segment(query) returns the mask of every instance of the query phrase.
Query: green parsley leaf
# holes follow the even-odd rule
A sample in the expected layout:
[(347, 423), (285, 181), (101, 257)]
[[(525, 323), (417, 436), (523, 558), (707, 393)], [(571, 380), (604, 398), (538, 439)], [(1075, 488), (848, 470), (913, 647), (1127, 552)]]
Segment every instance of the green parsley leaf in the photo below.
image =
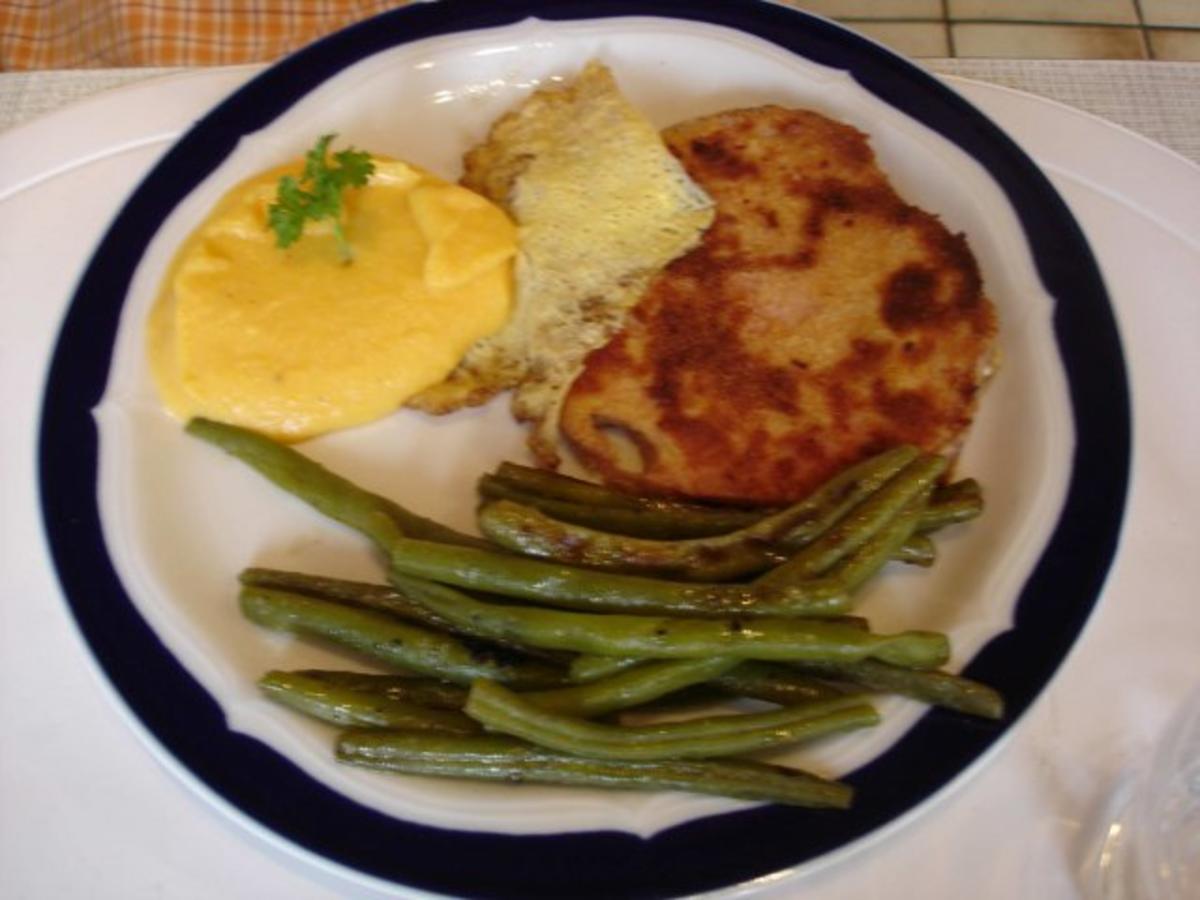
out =
[(343, 192), (346, 188), (364, 186), (376, 169), (368, 153), (350, 148), (333, 154), (334, 166), (330, 165), (327, 158), (329, 145), (336, 135), (327, 134), (320, 137), (306, 155), (304, 169), (299, 181), (293, 175), (280, 178), (275, 202), (268, 208), (268, 225), (275, 232), (277, 247), (287, 248), (301, 237), (306, 220), (317, 221), (328, 218), (333, 220), (333, 229), (341, 260), (345, 263), (352, 261), (352, 254), (342, 226)]

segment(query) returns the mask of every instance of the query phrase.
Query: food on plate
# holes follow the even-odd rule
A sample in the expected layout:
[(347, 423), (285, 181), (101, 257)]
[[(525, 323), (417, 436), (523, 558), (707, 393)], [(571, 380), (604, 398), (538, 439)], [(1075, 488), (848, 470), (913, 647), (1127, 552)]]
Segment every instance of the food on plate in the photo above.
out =
[(806, 807), (844, 809), (851, 805), (853, 790), (847, 784), (818, 778), (801, 770), (741, 759), (638, 761), (597, 759), (549, 750), (517, 739), (490, 735), (476, 736), (435, 735), (382, 729), (350, 729), (338, 737), (337, 756), (342, 762), (405, 774), (463, 778), (516, 784), (531, 783), (633, 790), (679, 790)]
[[(651, 572), (685, 580), (718, 581), (753, 574), (779, 564), (875, 492), (919, 455), (915, 448), (902, 446), (846, 469), (799, 502), (735, 530), (705, 537), (660, 539), (626, 535), (555, 518), (553, 504), (544, 512), (537, 496), (512, 495), (486, 503), (478, 512), (479, 529), (497, 544), (527, 555), (613, 570)], [(961, 497), (945, 486), (936, 488), (909, 543), (931, 528), (926, 520), (940, 521), (943, 516), (977, 512), (978, 496)]]
[(241, 593), (240, 602), (243, 616), (264, 627), (329, 641), (387, 666), (439, 678), (455, 684), (468, 685), (476, 679), (487, 679), (527, 688), (542, 688), (560, 684), (560, 676), (555, 669), (537, 661), (513, 661), (482, 654), (451, 635), (411, 624), (396, 617), (366, 609), (334, 604), (295, 593), (247, 586)]
[(597, 611), (710, 616), (840, 615), (852, 607), (854, 590), (898, 551), (920, 524), (920, 516), (945, 465), (943, 458), (925, 455), (913, 461), (829, 528), (793, 553), (785, 563), (750, 583), (702, 583), (668, 580), (591, 568), (576, 568), (481, 547), (451, 532), (445, 539), (423, 540), (407, 536), (404, 515), (424, 529), (424, 521), (340, 478), (299, 453), (243, 428), (195, 419), (186, 426), (189, 433), (222, 448), (322, 512), (371, 538), (397, 573), (542, 602)]
[[(850, 786), (789, 767), (735, 758), (879, 723), (871, 693), (891, 693), (989, 720), (1003, 717), (1003, 698), (986, 686), (942, 670), (952, 653), (946, 634), (917, 628), (876, 631), (857, 609), (862, 586), (893, 562), (935, 565), (934, 531), (981, 514), (979, 484), (945, 479), (989, 362), (997, 323), (966, 242), (894, 192), (861, 132), (812, 112), (760, 106), (678, 124), (663, 137), (623, 98), (607, 68), (593, 62), (571, 83), (535, 92), (467, 155), (462, 187), (403, 163), (350, 150), (328, 156), (332, 135), (322, 136), (304, 162), (254, 178), (232, 191), (181, 251), (150, 325), (153, 367), (168, 407), (188, 419), (187, 432), (233, 455), (288, 492), (370, 540), (382, 561), (379, 584), (249, 566), (240, 573), (239, 610), (256, 625), (341, 649), (387, 673), (272, 669), (258, 683), (268, 700), (342, 728), (334, 749), (341, 762), (412, 774), (638, 789), (672, 788), (814, 807), (848, 807)], [(409, 406), (437, 414), (482, 402), (507, 389), (538, 463), (553, 468), (565, 443), (608, 484), (506, 462), (477, 482), (479, 537), (431, 521), (326, 469), (287, 443)], [(713, 715), (711, 699), (764, 701), (774, 708)]]
[[(881, 718), (865, 691), (893, 693), (983, 718), (1002, 718), (1004, 701), (989, 687), (941, 670), (951, 651), (945, 634), (918, 630), (879, 633), (851, 614), (857, 589), (915, 537), (980, 513), (979, 485), (969, 481), (937, 486), (947, 461), (907, 446), (887, 451), (836, 475), (813, 494), (781, 512), (759, 511), (757, 521), (705, 541), (714, 558), (752, 546), (763, 552), (755, 580), (674, 581), (660, 576), (659, 557), (692, 562), (696, 539), (654, 541), (593, 532), (612, 552), (583, 566), (535, 558), (522, 544), (504, 549), (430, 522), (336, 475), (290, 447), (238, 426), (195, 419), (187, 432), (233, 455), (326, 515), (363, 533), (384, 557), (388, 585), (252, 567), (240, 575), (242, 615), (263, 627), (321, 640), (392, 670), (390, 674), (331, 671), (269, 671), (258, 683), (267, 698), (324, 722), (351, 728), (336, 739), (336, 755), (342, 762), (403, 773), (630, 789), (677, 789), (804, 806), (846, 808), (853, 798), (850, 787), (794, 768), (729, 758), (877, 724)], [(521, 481), (526, 491), (591, 498), (629, 511), (652, 501), (556, 475)], [(710, 709), (665, 723), (652, 717), (657, 703), (694, 703), (707, 697), (747, 698), (776, 705), (774, 709), (713, 715)], [(752, 571), (708, 572), (732, 580)], [(508, 464), (500, 469), (522, 480), (523, 469)], [(502, 602), (466, 591), (501, 595)], [(637, 725), (620, 717), (636, 712)]]
[(231, 190), (178, 252), (150, 318), (147, 338), (152, 372), (164, 405), (180, 419), (201, 415), (241, 425), (290, 441), (368, 422), (397, 410), (408, 398), (446, 377), (470, 345), (503, 326), (511, 312), (516, 229), (502, 209), (475, 193), (399, 160), (371, 156), (372, 173), (363, 187), (352, 186), (364, 173), (363, 161), (342, 156), (336, 169), (323, 163), (328, 142), (326, 135), (303, 164), (294, 163), (256, 175)]
[(764, 712), (692, 718), (688, 720), (645, 725), (613, 725), (595, 722), (551, 711), (493, 682), (479, 681), (470, 691), (463, 711), (487, 729), (522, 738), (538, 746), (592, 758), (633, 761), (699, 759), (745, 754), (846, 730), (875, 725), (880, 721), (878, 713), (860, 697), (844, 696)]
[(486, 140), (466, 155), (463, 182), (508, 210), (518, 224), (520, 249), (516, 264), (517, 287), (513, 316), (503, 330), (476, 343), (448, 379), (415, 398), (411, 405), (434, 413), (484, 402), (502, 390), (513, 389), (512, 408), (518, 420), (531, 422), (530, 449), (547, 465), (557, 461), (556, 411), (563, 391), (575, 375), (587, 351), (601, 345), (613, 334), (654, 273), (695, 244), (713, 219), (712, 205), (665, 147), (655, 127), (621, 95), (609, 69), (593, 61), (571, 83), (541, 90), (494, 123)]
[(560, 520), (633, 536), (653, 538), (683, 538), (719, 535), (753, 523), (763, 515), (761, 509), (742, 509), (729, 506), (722, 507), (631, 495), (554, 471), (504, 461), (494, 472), (480, 476), (477, 487), (481, 497), (490, 500), (506, 499), (528, 504)]
[[(481, 730), (477, 723), (459, 711), (466, 698), (466, 691), (441, 682), (424, 683), (418, 680), (381, 675), (346, 678), (344, 673), (316, 671), (271, 671), (258, 680), (259, 690), (278, 702), (313, 717), (339, 725), (437, 731), (441, 733), (474, 734)], [(451, 707), (446, 708), (447, 698), (453, 698)], [(412, 683), (415, 690), (406, 690), (406, 685)]]
[(678, 124), (663, 133), (668, 145), (717, 206), (716, 220), (695, 249), (671, 263), (650, 285), (615, 338), (590, 354), (561, 407), (560, 433), (581, 462), (606, 482), (644, 493), (780, 505), (804, 496), (838, 470), (886, 447), (909, 443), (930, 452), (953, 453), (970, 423), (992, 353), (997, 321), (966, 239), (897, 194), (878, 165), (864, 133), (814, 112), (766, 106), (723, 112)]

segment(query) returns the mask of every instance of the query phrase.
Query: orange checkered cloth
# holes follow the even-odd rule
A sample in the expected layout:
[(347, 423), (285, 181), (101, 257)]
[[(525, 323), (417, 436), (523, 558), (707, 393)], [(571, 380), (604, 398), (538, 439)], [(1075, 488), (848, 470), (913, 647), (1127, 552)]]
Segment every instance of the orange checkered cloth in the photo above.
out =
[(385, 10), (404, 5), (404, 0), (0, 0), (0, 70), (12, 70), (146, 66), (199, 66), (271, 61), (321, 36)]

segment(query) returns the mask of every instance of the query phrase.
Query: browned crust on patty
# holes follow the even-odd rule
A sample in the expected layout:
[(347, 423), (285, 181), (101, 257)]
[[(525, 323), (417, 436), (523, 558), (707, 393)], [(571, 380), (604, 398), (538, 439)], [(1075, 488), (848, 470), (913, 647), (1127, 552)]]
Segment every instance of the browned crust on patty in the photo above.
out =
[(810, 111), (763, 107), (718, 114), (675, 126), (663, 135), (690, 174), (717, 202), (717, 218), (699, 247), (677, 260), (655, 279), (616, 338), (591, 354), (562, 407), (562, 432), (580, 461), (611, 483), (653, 493), (770, 503), (797, 499), (842, 467), (888, 446), (909, 442), (935, 452), (953, 446), (970, 423), (996, 329), (994, 309), (983, 293), (979, 270), (963, 236), (949, 232), (936, 217), (906, 202), (891, 188), (862, 132)]

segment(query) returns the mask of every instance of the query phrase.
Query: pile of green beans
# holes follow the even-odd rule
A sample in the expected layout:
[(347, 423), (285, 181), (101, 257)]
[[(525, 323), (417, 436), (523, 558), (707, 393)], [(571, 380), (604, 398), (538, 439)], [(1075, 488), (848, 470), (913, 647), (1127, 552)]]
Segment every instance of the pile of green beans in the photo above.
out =
[[(937, 556), (932, 533), (981, 514), (983, 493), (973, 480), (944, 483), (945, 459), (900, 446), (850, 467), (797, 503), (777, 510), (743, 509), (636, 496), (561, 475), (506, 462), (478, 481), (480, 537), (449, 529), (352, 483), (287, 446), (237, 427), (197, 418), (186, 431), (230, 453), (318, 511), (366, 536), (381, 554), (387, 585), (261, 568), (241, 572), (240, 608), (248, 621), (332, 646), (387, 671), (270, 670), (258, 683), (264, 697), (345, 730), (334, 741), (339, 761), (409, 774), (644, 790), (677, 789), (804, 806), (844, 808), (852, 802), (851, 787), (816, 775), (743, 757), (879, 722), (870, 696), (889, 692), (972, 716), (1000, 719), (1004, 702), (993, 689), (942, 670), (951, 654), (945, 634), (916, 629), (880, 634), (852, 613), (858, 589), (891, 560), (932, 566)], [(691, 714), (683, 720), (655, 721), (654, 710), (672, 702)], [(711, 701), (732, 699), (740, 712), (713, 715)], [(630, 725), (627, 712), (651, 723)]]

